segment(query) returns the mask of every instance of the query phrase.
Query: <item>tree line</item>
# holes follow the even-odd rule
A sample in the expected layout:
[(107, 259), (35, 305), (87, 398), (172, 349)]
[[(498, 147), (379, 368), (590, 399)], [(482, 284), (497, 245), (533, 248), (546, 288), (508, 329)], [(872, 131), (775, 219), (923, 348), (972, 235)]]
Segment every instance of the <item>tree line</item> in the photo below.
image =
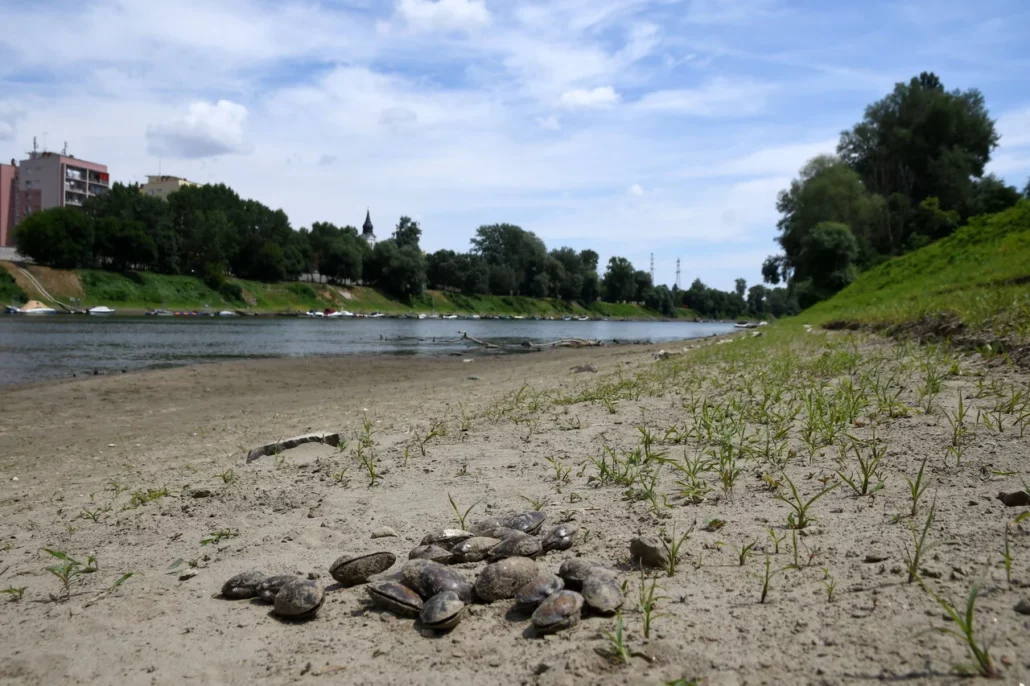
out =
[(935, 74), (925, 72), (905, 83), (897, 83), (891, 93), (866, 108), (863, 120), (841, 134), (835, 155), (821, 155), (807, 162), (789, 188), (778, 194), (778, 241), (783, 253), (768, 257), (763, 265), (763, 278), (770, 284), (786, 283), (788, 294), (804, 308), (839, 291), (854, 279), (858, 272), (947, 236), (973, 216), (1002, 211), (1030, 194), (1030, 181), (1022, 193), (984, 169), (1000, 139), (979, 90), (948, 91)]
[(17, 250), (41, 264), (62, 268), (100, 267), (124, 272), (136, 270), (195, 275), (230, 300), (240, 300), (243, 292), (227, 277), (276, 282), (316, 272), (336, 283), (365, 283), (409, 302), (428, 288), (469, 295), (525, 296), (591, 304), (597, 301), (640, 303), (664, 316), (675, 316), (678, 308), (688, 307), (703, 318), (735, 318), (754, 315), (784, 315), (796, 310), (783, 289), (769, 289), (760, 285), (747, 290), (742, 279), (731, 293), (710, 288), (698, 280), (687, 291), (654, 284), (648, 271), (638, 270), (624, 257), (612, 257), (601, 275), (595, 250), (549, 249), (537, 235), (512, 224), (481, 225), (476, 231), (468, 252), (443, 249), (427, 255), (420, 247), (421, 226), (408, 217), (401, 217), (390, 237), (370, 247), (355, 227), (315, 221), (310, 227), (294, 231), (285, 212), (239, 196), (224, 184), (184, 187), (162, 199), (141, 194), (139, 186), (115, 183), (106, 194), (89, 198), (83, 209), (55, 208), (27, 216), (16, 229)]

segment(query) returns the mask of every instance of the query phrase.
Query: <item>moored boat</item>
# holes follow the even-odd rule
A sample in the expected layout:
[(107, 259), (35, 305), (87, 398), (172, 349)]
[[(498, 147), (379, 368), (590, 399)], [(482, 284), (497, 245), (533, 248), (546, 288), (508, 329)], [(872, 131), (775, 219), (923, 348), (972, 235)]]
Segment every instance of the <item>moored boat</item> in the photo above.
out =
[(88, 315), (109, 315), (114, 314), (116, 310), (105, 306), (96, 306), (87, 310)]

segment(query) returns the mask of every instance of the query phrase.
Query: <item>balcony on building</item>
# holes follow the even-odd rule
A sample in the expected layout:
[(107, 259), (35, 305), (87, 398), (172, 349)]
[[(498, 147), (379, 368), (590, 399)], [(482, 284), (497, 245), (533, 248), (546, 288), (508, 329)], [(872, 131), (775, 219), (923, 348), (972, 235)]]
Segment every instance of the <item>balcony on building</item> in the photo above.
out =
[(65, 196), (65, 205), (80, 207), (83, 205), (85, 198), (85, 193), (81, 194), (69, 191), (66, 191)]
[(88, 180), (90, 184), (94, 184), (101, 185), (106, 187), (109, 183), (109, 174), (105, 172), (91, 171), (88, 172)]
[(70, 180), (66, 179), (64, 186), (65, 186), (65, 190), (70, 191), (81, 193), (85, 193), (87, 189), (86, 185), (83, 181), (75, 180)]
[(68, 166), (65, 170), (66, 179), (72, 179), (80, 181), (86, 181), (86, 173), (84, 169), (77, 168)]
[(91, 182), (88, 187), (88, 191), (90, 195), (100, 195), (108, 192), (109, 190), (108, 186), (95, 183)]

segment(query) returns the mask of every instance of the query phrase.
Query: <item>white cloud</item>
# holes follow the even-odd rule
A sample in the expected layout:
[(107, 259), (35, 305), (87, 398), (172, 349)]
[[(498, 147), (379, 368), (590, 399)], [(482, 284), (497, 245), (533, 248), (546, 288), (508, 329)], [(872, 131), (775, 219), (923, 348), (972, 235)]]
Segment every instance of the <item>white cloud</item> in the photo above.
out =
[(17, 121), (24, 117), (25, 113), (23, 108), (12, 103), (6, 103), (0, 102), (0, 140), (6, 141), (15, 139)]
[(146, 134), (149, 153), (161, 157), (194, 159), (233, 153), (245, 153), (250, 149), (245, 140), (245, 127), (249, 111), (242, 105), (225, 100), (220, 100), (213, 104), (195, 101), (182, 115), (148, 127)]
[(706, 117), (717, 117), (752, 116), (761, 112), (766, 108), (766, 100), (774, 88), (767, 84), (760, 84), (748, 81), (735, 83), (723, 78), (711, 80), (700, 88), (659, 90), (648, 93), (633, 104), (633, 109), (638, 112), (657, 114), (667, 114)]
[(400, 0), (396, 10), (396, 16), (410, 28), (417, 31), (439, 31), (443, 32), (468, 31), (483, 28), (491, 23), (491, 15), (483, 0)]
[(573, 89), (562, 94), (560, 99), (562, 106), (568, 109), (591, 109), (611, 107), (619, 101), (620, 97), (612, 86), (603, 86), (592, 89)]
[(559, 118), (555, 115), (552, 115), (537, 117), (536, 121), (542, 129), (550, 131), (556, 131), (561, 129)]
[(1016, 147), (1030, 146), (1030, 105), (1019, 109), (1006, 112), (999, 116), (996, 127), (1000, 135), (1000, 147), (1004, 149)]
[(631, 196), (640, 197), (644, 195), (644, 190), (640, 184), (635, 183), (627, 188), (626, 193)]

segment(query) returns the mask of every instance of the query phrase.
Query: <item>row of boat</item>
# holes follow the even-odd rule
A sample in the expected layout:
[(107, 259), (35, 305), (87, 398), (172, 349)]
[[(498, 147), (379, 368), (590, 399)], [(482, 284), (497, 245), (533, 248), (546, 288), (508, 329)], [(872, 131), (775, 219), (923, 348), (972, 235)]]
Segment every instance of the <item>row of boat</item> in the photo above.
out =
[(455, 320), (459, 319), (470, 320), (488, 319), (497, 320), (538, 320), (590, 321), (590, 317), (574, 317), (570, 316), (558, 317), (546, 317), (538, 315), (531, 316), (515, 315), (480, 315), (476, 314), (466, 315), (430, 313), (386, 314), (379, 312), (374, 312), (369, 314), (361, 313), (354, 313), (344, 310), (336, 311), (329, 308), (323, 311), (313, 310), (306, 312), (301, 316), (313, 318), (367, 318), (420, 319)]
[[(52, 315), (57, 314), (57, 310), (35, 300), (31, 300), (22, 307), (17, 307), (9, 305), (5, 307), (5, 313), (9, 314), (30, 315), (36, 316), (41, 315)], [(117, 310), (104, 306), (97, 306), (77, 313), (82, 313), (97, 316), (102, 316), (114, 314)]]

